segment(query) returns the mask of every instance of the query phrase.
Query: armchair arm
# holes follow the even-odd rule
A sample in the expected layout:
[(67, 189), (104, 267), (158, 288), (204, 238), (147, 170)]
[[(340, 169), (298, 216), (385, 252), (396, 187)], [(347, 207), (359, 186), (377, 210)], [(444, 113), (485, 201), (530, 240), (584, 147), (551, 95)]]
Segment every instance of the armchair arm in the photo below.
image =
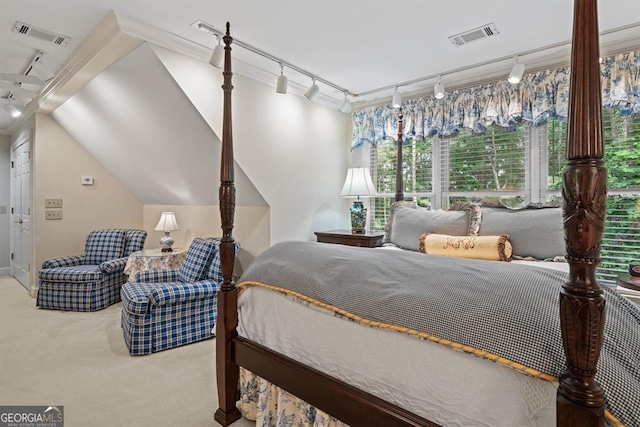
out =
[(215, 297), (218, 291), (218, 286), (214, 280), (209, 279), (193, 283), (182, 283), (180, 282), (166, 283), (162, 287), (151, 290), (149, 298), (150, 303), (156, 305), (162, 305), (171, 304), (193, 300)]
[(135, 279), (135, 282), (142, 283), (175, 282), (179, 281), (178, 280), (178, 275), (179, 269), (163, 269), (159, 270), (149, 270), (138, 272)]
[(99, 268), (103, 273), (108, 274), (120, 271), (121, 272), (123, 271), (127, 263), (128, 257), (120, 258), (103, 262), (99, 266)]
[(58, 258), (55, 259), (45, 260), (42, 265), (42, 269), (50, 268), (67, 267), (71, 267), (80, 265), (84, 264), (84, 260), (85, 258), (83, 254), (78, 256), (74, 256)]

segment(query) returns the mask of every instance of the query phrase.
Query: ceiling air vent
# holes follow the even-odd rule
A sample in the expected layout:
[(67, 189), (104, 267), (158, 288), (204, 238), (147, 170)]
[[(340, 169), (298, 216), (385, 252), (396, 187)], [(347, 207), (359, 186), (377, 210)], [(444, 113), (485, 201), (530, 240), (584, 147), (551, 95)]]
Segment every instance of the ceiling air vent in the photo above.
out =
[(494, 23), (492, 23), (461, 33), (448, 37), (452, 44), (457, 47), (465, 45), (474, 41), (480, 40), (489, 37), (497, 36), (499, 33)]
[(17, 21), (14, 26), (12, 31), (18, 33), (32, 37), (41, 40), (53, 43), (62, 46), (67, 45), (71, 38), (63, 35), (56, 34), (52, 32), (35, 27), (34, 26)]

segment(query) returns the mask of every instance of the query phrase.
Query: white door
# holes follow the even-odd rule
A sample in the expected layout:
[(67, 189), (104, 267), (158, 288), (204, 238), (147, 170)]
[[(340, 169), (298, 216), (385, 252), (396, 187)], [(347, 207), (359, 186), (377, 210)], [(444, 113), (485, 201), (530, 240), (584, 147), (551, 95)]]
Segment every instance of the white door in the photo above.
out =
[(31, 215), (31, 163), (30, 142), (26, 141), (12, 149), (11, 157), (12, 166), (11, 181), (11, 225), (12, 229), (11, 238), (11, 274), (24, 286), (29, 290), (30, 286), (29, 274), (30, 266)]

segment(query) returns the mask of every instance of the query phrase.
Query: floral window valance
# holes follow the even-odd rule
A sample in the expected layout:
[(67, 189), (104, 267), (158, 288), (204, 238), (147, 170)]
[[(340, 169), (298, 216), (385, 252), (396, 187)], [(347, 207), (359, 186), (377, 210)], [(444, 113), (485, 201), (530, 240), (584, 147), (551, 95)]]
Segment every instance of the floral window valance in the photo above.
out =
[[(405, 141), (412, 138), (423, 139), (436, 135), (447, 136), (454, 135), (464, 128), (476, 133), (482, 133), (490, 126), (496, 126), (507, 131), (514, 131), (516, 121), (525, 121), (535, 125), (544, 124), (549, 117), (566, 119), (568, 106), (570, 67), (561, 67), (525, 75), (519, 84), (513, 85), (504, 80), (496, 83), (452, 91), (441, 101), (432, 96), (411, 99), (403, 102), (404, 121), (403, 132)], [(640, 114), (640, 52), (631, 52), (602, 60), (601, 68), (603, 104), (605, 108), (618, 107), (625, 116)], [(366, 142), (374, 144), (386, 140), (395, 140), (397, 136), (397, 110), (388, 106), (370, 108), (353, 114), (352, 149), (359, 147)]]

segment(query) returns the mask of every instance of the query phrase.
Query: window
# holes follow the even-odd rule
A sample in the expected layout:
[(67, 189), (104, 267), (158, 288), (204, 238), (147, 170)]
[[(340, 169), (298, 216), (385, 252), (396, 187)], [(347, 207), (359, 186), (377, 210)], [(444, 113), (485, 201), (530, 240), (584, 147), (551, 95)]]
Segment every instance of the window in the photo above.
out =
[[(411, 141), (403, 146), (403, 175), (405, 199), (417, 201), (420, 206), (446, 209), (455, 202), (477, 200), (483, 198), (498, 199), (508, 206), (521, 206), (529, 202), (560, 200), (565, 159), (567, 122), (549, 119), (546, 126), (534, 127), (518, 123), (514, 132), (506, 133), (490, 127), (484, 135), (474, 135), (466, 131), (449, 138), (435, 137), (426, 141)], [(609, 196), (606, 222), (601, 253), (602, 262), (598, 270), (598, 279), (604, 282), (614, 282), (618, 274), (626, 271), (630, 262), (639, 260), (640, 254), (640, 117), (622, 117), (617, 109), (603, 110), (605, 161), (608, 171)], [(370, 205), (371, 229), (383, 230), (395, 193), (396, 143), (385, 142), (370, 148), (371, 173), (380, 195), (372, 200)]]
[[(403, 145), (403, 175), (405, 200), (415, 200), (420, 207), (447, 208), (456, 202), (474, 200), (484, 197), (498, 198), (510, 206), (522, 205), (527, 200), (525, 183), (527, 158), (528, 134), (529, 130), (526, 126), (519, 124), (515, 132), (507, 133), (490, 127), (484, 135), (474, 135), (469, 132), (462, 132), (457, 136), (449, 138), (432, 138), (426, 141), (412, 140)], [(376, 185), (379, 196), (371, 201), (369, 215), (372, 219), (371, 228), (375, 230), (383, 229), (395, 196), (396, 153), (397, 147), (395, 142), (386, 141), (375, 146), (370, 146), (370, 161), (372, 177)]]
[[(602, 261), (597, 271), (597, 278), (603, 282), (613, 283), (618, 275), (627, 271), (630, 261), (637, 261), (640, 254), (640, 117), (622, 117), (618, 110), (608, 109), (603, 111), (603, 132), (605, 147), (605, 163), (608, 173), (608, 202), (601, 254)], [(548, 198), (559, 198), (563, 172), (565, 164), (566, 137), (567, 133), (566, 123), (550, 119), (547, 124), (548, 152)]]
[[(372, 229), (379, 230), (383, 229), (390, 212), (390, 208), (395, 199), (396, 183), (396, 168), (397, 144), (392, 141), (386, 141), (370, 148), (371, 175), (380, 197), (372, 199), (369, 216), (372, 220)], [(403, 177), (405, 200), (415, 200), (420, 206), (427, 207), (431, 206), (432, 189), (433, 185), (432, 168), (433, 162), (432, 139), (424, 141), (412, 140), (403, 145)]]
[(471, 201), (486, 197), (501, 199), (506, 205), (515, 206), (523, 203), (525, 198), (525, 146), (525, 125), (519, 124), (514, 132), (508, 133), (490, 127), (484, 135), (475, 135), (465, 131), (445, 142), (445, 146), (442, 151), (447, 160), (442, 162), (442, 189), (443, 201), (442, 206), (446, 208), (458, 201)]

